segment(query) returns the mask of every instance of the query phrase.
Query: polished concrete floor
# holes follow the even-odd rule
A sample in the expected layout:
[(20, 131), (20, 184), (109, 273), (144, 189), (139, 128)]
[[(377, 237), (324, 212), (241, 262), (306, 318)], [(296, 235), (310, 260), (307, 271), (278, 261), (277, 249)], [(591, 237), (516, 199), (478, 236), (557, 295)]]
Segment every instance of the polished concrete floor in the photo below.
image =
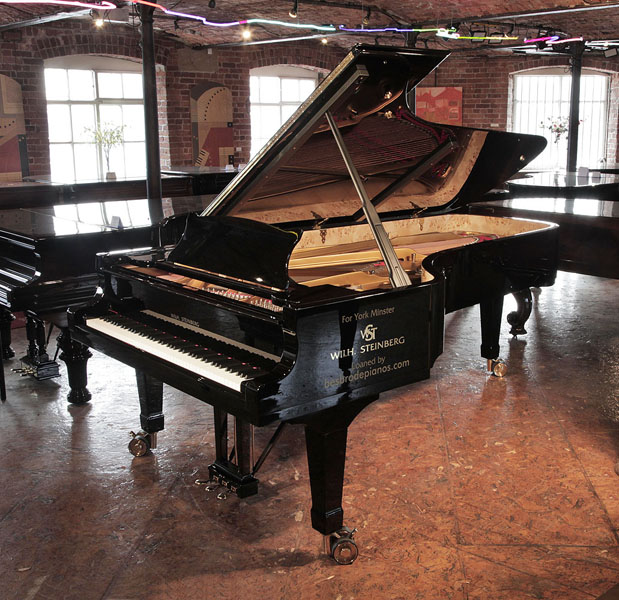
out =
[[(137, 399), (131, 370), (98, 354), (89, 363), (91, 402), (83, 406), (66, 405), (66, 378), (39, 383), (7, 372), (8, 399), (0, 408), (0, 598), (7, 600), (263, 599), (533, 599), (571, 600), (597, 598), (619, 583), (619, 479), (613, 468), (619, 448), (619, 282), (563, 273), (553, 288), (541, 290), (525, 336), (511, 340), (505, 323), (501, 345), (510, 370), (504, 379), (488, 377), (480, 357), (477, 309), (448, 316), (445, 348), (429, 380), (384, 394), (357, 418), (350, 430), (344, 502), (346, 524), (358, 528), (359, 559), (351, 566), (338, 566), (321, 552), (322, 539), (309, 525), (309, 491), (302, 428), (290, 426), (262, 469), (260, 495), (244, 500), (219, 498), (193, 482), (204, 476), (214, 453), (211, 408), (167, 387), (165, 393), (167, 426), (153, 455), (135, 459), (127, 452), (128, 432), (138, 427)], [(269, 437), (271, 428), (256, 432), (258, 445)], [(23, 330), (17, 330), (15, 347), (23, 352)]]

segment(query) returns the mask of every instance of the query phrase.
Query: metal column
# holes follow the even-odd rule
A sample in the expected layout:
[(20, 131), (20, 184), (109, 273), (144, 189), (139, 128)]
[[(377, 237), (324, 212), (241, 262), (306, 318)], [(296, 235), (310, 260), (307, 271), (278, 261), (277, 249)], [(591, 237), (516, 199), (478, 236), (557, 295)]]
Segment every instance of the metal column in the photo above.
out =
[(143, 79), (144, 112), (145, 124), (146, 162), (147, 175), (146, 180), (147, 194), (150, 218), (152, 225), (160, 222), (163, 218), (161, 175), (157, 104), (156, 76), (153, 25), (153, 16), (154, 8), (141, 4), (138, 7), (141, 23), (141, 35)]
[(568, 155), (566, 169), (569, 173), (577, 170), (577, 163), (579, 128), (579, 107), (581, 82), (582, 60), (584, 49), (584, 42), (577, 42), (571, 49), (572, 56), (570, 57), (571, 75), (571, 88), (570, 107), (568, 137)]

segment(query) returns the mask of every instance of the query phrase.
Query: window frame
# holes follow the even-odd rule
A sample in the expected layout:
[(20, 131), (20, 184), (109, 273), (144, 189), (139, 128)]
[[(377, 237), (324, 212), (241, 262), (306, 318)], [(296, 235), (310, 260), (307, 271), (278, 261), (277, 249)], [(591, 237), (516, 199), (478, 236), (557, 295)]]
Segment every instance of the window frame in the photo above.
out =
[[(543, 136), (548, 140), (548, 147), (527, 166), (525, 170), (564, 170), (567, 162), (567, 136), (562, 137), (558, 143), (554, 141), (552, 134), (545, 125), (548, 117), (547, 113), (543, 113), (545, 104), (553, 103), (563, 107), (565, 111), (559, 109), (559, 116), (569, 117), (570, 103), (571, 76), (564, 67), (541, 67), (510, 73), (511, 85), (510, 130), (525, 133), (531, 133)], [(598, 166), (608, 160), (608, 149), (611, 103), (611, 74), (594, 69), (582, 69), (581, 92), (579, 106), (580, 122), (578, 140), (578, 165), (590, 168)], [(552, 97), (549, 102), (546, 95), (549, 85), (546, 86), (543, 100), (536, 102), (523, 100), (519, 95), (519, 87), (524, 81), (521, 77), (538, 78), (556, 77), (567, 81), (566, 91), (556, 99)], [(605, 89), (601, 97), (585, 99), (582, 84), (593, 77), (602, 77)], [(601, 105), (601, 111), (597, 111), (594, 119), (598, 122), (597, 133), (591, 132), (588, 136), (587, 148), (584, 148), (586, 128), (595, 126), (584, 117), (595, 104)], [(529, 119), (529, 128), (518, 119), (523, 112), (520, 108), (524, 105), (541, 106), (542, 116), (536, 107), (535, 117)], [(596, 142), (597, 149), (592, 149), (592, 141)], [(561, 79), (557, 85), (561, 89)]]
[[(250, 80), (250, 126), (251, 130), (250, 141), (250, 157), (254, 157), (275, 133), (290, 117), (318, 85), (320, 72), (306, 68), (287, 65), (276, 65), (268, 67), (258, 67), (250, 70), (249, 74)], [(252, 85), (252, 78), (264, 78), (262, 77), (278, 78), (279, 90), (279, 102), (256, 102), (252, 97), (251, 91)], [(270, 127), (270, 134), (266, 136), (256, 134), (258, 128), (254, 118), (255, 110), (262, 107), (279, 108), (279, 118), (277, 126)], [(295, 101), (283, 100), (283, 81), (295, 81), (306, 80), (312, 81), (313, 87), (306, 97)]]
[[(67, 106), (69, 114), (70, 134), (70, 141), (59, 142), (48, 140), (51, 160), (53, 146), (64, 145), (70, 145), (72, 154), (72, 165), (73, 181), (83, 181), (92, 180), (92, 177), (80, 178), (76, 164), (77, 148), (94, 145), (91, 141), (76, 140), (73, 131), (73, 120), (72, 107), (77, 106), (92, 106), (94, 111), (95, 126), (109, 121), (101, 119), (101, 108), (105, 106), (119, 106), (121, 110), (125, 106), (141, 106), (143, 115), (144, 97), (136, 98), (101, 96), (99, 78), (101, 73), (128, 74), (142, 76), (140, 65), (128, 60), (100, 57), (79, 56), (62, 57), (62, 60), (54, 59), (44, 62), (44, 73), (49, 69), (62, 69), (67, 73), (72, 70), (85, 70), (93, 73), (93, 84), (94, 98), (90, 100), (74, 100), (70, 98), (70, 87), (68, 98), (62, 100), (48, 99), (46, 94), (46, 107), (53, 106)], [(121, 176), (127, 171), (128, 157), (136, 154), (130, 150), (131, 146), (141, 145), (141, 155), (145, 155), (145, 132), (142, 131), (141, 139), (124, 141), (118, 149), (112, 149), (112, 153), (117, 154), (121, 152), (122, 171)], [(97, 160), (97, 179), (102, 180), (107, 170), (103, 151), (99, 145), (95, 145), (95, 149)], [(143, 168), (128, 177), (145, 177), (145, 164)]]

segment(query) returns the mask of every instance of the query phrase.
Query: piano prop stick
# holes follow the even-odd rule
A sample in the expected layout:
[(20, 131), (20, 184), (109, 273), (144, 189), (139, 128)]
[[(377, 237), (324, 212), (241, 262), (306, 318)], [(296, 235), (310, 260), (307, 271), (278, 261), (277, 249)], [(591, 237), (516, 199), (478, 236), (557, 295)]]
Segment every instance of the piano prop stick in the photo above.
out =
[[(258, 469), (268, 467), (268, 455), (286, 423), (303, 424), (309, 469), (312, 527), (325, 536), (327, 551), (337, 563), (351, 564), (359, 554), (353, 529), (345, 526), (342, 503), (348, 429), (358, 414), (383, 392), (428, 378), (434, 361), (443, 351), (445, 313), (480, 304), (481, 356), (500, 374), (498, 354), (504, 294), (555, 282), (557, 227), (536, 221), (469, 216), (453, 212), (505, 180), (539, 153), (546, 142), (536, 136), (447, 127), (420, 120), (406, 106), (406, 92), (446, 58), (446, 52), (356, 46), (278, 133), (201, 215), (189, 215), (183, 222), (184, 232), (177, 244), (99, 256), (102, 291), (87, 305), (68, 312), (72, 338), (136, 368), (141, 430), (133, 435), (130, 450), (136, 457), (149, 451), (164, 427), (162, 381), (214, 407), (215, 460), (209, 467), (208, 488), (244, 497), (259, 492)], [(253, 428), (276, 422), (280, 425), (257, 459), (253, 456)], [(234, 444), (228, 447), (229, 420), (234, 419)]]

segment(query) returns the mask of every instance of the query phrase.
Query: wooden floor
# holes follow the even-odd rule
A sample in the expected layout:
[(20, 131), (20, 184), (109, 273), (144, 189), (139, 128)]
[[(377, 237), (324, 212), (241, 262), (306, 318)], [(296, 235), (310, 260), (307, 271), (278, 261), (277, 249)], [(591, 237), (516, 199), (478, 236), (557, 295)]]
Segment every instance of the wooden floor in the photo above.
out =
[[(394, 599), (573, 600), (616, 597), (619, 580), (619, 478), (613, 470), (619, 447), (619, 282), (561, 273), (555, 287), (542, 290), (536, 300), (526, 336), (512, 340), (504, 324), (501, 355), (509, 362), (509, 374), (503, 379), (488, 377), (479, 354), (478, 312), (473, 308), (447, 317), (445, 351), (434, 366), (430, 380), (385, 394), (358, 417), (350, 430), (344, 504), (346, 525), (358, 528), (359, 559), (351, 566), (338, 566), (321, 553), (322, 539), (309, 524), (309, 490), (302, 429), (291, 425), (260, 472), (260, 495), (244, 500), (219, 498), (193, 482), (205, 475), (214, 453), (211, 408), (166, 387), (166, 428), (153, 455), (135, 459), (127, 452), (128, 432), (138, 427), (137, 399), (131, 370), (97, 354), (89, 364), (91, 403), (80, 407), (66, 405), (66, 379), (38, 383), (7, 372), (8, 399), (0, 408), (0, 597), (6, 600), (268, 599)], [(270, 429), (257, 431), (257, 445), (269, 439)], [(23, 352), (23, 330), (18, 331), (15, 347)]]

